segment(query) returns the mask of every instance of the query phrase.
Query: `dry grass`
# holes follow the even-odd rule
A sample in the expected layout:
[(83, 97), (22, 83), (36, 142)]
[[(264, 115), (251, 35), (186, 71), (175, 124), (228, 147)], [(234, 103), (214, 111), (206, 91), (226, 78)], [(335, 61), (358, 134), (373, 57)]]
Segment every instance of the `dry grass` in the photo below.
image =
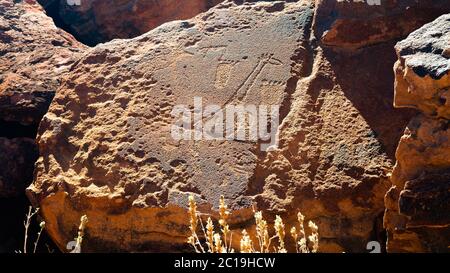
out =
[[(191, 234), (188, 238), (187, 242), (192, 246), (197, 253), (234, 253), (235, 251), (232, 247), (232, 239), (233, 235), (229, 228), (227, 220), (230, 213), (222, 195), (220, 200), (219, 213), (220, 217), (219, 222), (219, 232), (215, 231), (214, 223), (209, 216), (205, 227), (197, 210), (197, 205), (193, 196), (189, 196), (189, 200), (190, 230)], [(256, 230), (256, 237), (253, 241), (248, 232), (244, 229), (241, 236), (239, 253), (287, 253), (285, 245), (286, 229), (281, 217), (277, 214), (273, 227), (275, 231), (274, 235), (270, 237), (269, 230), (269, 226), (267, 222), (260, 211), (255, 211), (254, 214)], [(295, 243), (297, 253), (316, 253), (319, 249), (319, 237), (317, 225), (311, 221), (307, 223), (312, 233), (307, 237), (304, 226), (305, 217), (300, 213), (297, 214), (298, 226), (290, 228), (290, 234)], [(203, 235), (203, 244), (197, 233), (198, 227), (200, 225)], [(277, 242), (276, 247), (271, 245), (275, 239)]]
[[(25, 228), (24, 237), (24, 241), (23, 250), (21, 251), (15, 251), (18, 253), (24, 253), (24, 254), (28, 253), (28, 246), (29, 228), (31, 224), (32, 220), (33, 217), (39, 213), (39, 208), (37, 208), (33, 210), (32, 206), (29, 206), (29, 209), (24, 222), (24, 230)], [(43, 220), (40, 224), (40, 229), (38, 233), (37, 234), (36, 241), (34, 242), (33, 253), (36, 253), (37, 247), (42, 233), (45, 227), (45, 223)]]
[[(24, 225), (25, 230), (24, 237), (24, 241), (23, 250), (16, 251), (16, 253), (28, 253), (28, 248), (29, 228), (32, 222), (33, 217), (39, 213), (40, 209), (38, 208), (34, 209), (30, 206), (25, 218)], [(81, 253), (81, 248), (83, 240), (85, 233), (85, 229), (88, 222), (88, 219), (86, 215), (83, 215), (80, 220), (80, 224), (78, 230), (77, 236), (74, 242), (75, 243), (73, 251), (70, 253)], [(33, 249), (33, 253), (36, 253), (38, 244), (42, 234), (46, 226), (46, 224), (43, 220), (39, 225), (40, 228), (36, 236), (36, 240), (35, 240)]]

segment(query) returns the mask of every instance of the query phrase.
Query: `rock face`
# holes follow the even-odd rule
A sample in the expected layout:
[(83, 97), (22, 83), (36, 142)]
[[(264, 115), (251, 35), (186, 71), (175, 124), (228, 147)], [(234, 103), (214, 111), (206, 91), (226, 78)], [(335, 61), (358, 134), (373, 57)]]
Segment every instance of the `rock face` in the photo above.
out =
[[(2, 213), (2, 227), (0, 227), (0, 252), (20, 250), (19, 242), (23, 239), (23, 217), (25, 210), (29, 203), (25, 195), (25, 190), (32, 181), (34, 166), (38, 156), (38, 150), (35, 140), (38, 124), (47, 110), (63, 75), (76, 60), (76, 54), (85, 48), (70, 35), (59, 29), (54, 25), (52, 19), (46, 16), (40, 5), (35, 1), (30, 0), (24, 1), (0, 0), (0, 167), (0, 209)], [(19, 232), (21, 237), (16, 236)]]
[[(61, 249), (65, 249), (67, 242), (73, 240), (81, 215), (86, 214), (90, 220), (83, 251), (185, 251), (188, 231), (187, 198), (191, 193), (196, 196), (201, 212), (216, 217), (220, 194), (224, 196), (232, 211), (230, 222), (233, 230), (252, 229), (252, 205), (266, 213), (269, 218), (281, 213), (291, 226), (299, 210), (320, 226), (320, 251), (364, 251), (368, 241), (378, 239), (384, 207), (383, 198), (390, 185), (388, 177), (396, 144), (411, 115), (408, 111), (394, 111), (392, 107), (392, 67), (396, 57), (391, 42), (343, 54), (310, 43), (310, 33), (314, 10), (305, 2), (263, 2), (238, 4), (234, 1), (228, 1), (191, 20), (169, 23), (133, 40), (109, 42), (90, 49), (70, 71), (41, 124), (38, 139), (40, 152), (34, 184), (29, 188), (29, 196), (35, 205), (40, 206), (50, 234)], [(177, 121), (170, 113), (178, 104), (194, 111), (195, 97), (201, 97), (204, 105), (280, 105), (280, 125), (273, 128), (279, 140), (277, 149), (261, 151), (262, 142), (235, 140), (175, 140), (171, 134), (172, 125)], [(315, 28), (321, 28), (323, 23), (316, 17)], [(364, 69), (364, 73), (355, 73), (355, 68)]]
[(37, 156), (37, 147), (32, 139), (23, 139), (23, 137), (34, 138), (38, 124), (47, 110), (59, 84), (63, 73), (67, 72), (70, 66), (74, 63), (76, 54), (85, 47), (74, 40), (71, 36), (56, 28), (51, 18), (47, 17), (38, 3), (31, 1), (20, 3), (14, 3), (8, 0), (0, 0), (0, 140), (0, 149), (2, 153), (0, 157), (0, 163), (3, 167), (0, 173), (1, 186), (0, 196), (23, 193), (26, 187), (32, 181), (33, 166)]
[(449, 78), (450, 64), (449, 60), (450, 56), (450, 23), (448, 15), (414, 32), (406, 39), (398, 43), (397, 48), (399, 59), (395, 66), (396, 80), (395, 98), (394, 102), (396, 107), (403, 107), (416, 108), (428, 116), (439, 118), (450, 119), (450, 103)]
[(444, 15), (414, 32), (405, 40), (397, 44), (396, 48), (399, 59), (395, 67), (396, 76), (395, 101), (396, 107), (410, 107), (418, 109), (423, 113), (412, 120), (408, 126), (399, 144), (396, 155), (397, 162), (391, 178), (393, 186), (386, 195), (386, 211), (384, 223), (388, 231), (388, 251), (395, 252), (448, 252), (450, 243), (450, 221), (449, 217), (450, 191), (450, 128), (450, 105), (448, 101), (450, 92), (450, 15)]
[(316, 0), (317, 7), (316, 20), (319, 24), (315, 29), (315, 34), (325, 45), (332, 46), (350, 48), (359, 48), (370, 45), (402, 38), (423, 25), (435, 19), (440, 15), (450, 12), (450, 4), (448, 0), (361, 0), (357, 1), (339, 0)]
[(80, 44), (70, 35), (55, 27), (51, 18), (47, 17), (38, 3), (34, 1), (28, 1), (21, 3), (15, 3), (9, 0), (0, 0), (0, 121), (15, 122), (25, 125), (35, 125), (39, 123), (42, 117), (46, 112), (63, 75), (74, 62), (76, 53), (85, 47)]
[(132, 38), (140, 35), (164, 23), (171, 21), (188, 19), (205, 11), (224, 0), (191, 0), (187, 1), (173, 0), (154, 0), (150, 1), (146, 0), (115, 0), (111, 1), (97, 0), (81, 0), (79, 5), (66, 0), (38, 0), (52, 17), (57, 18), (57, 23), (73, 34), (81, 41), (89, 45), (94, 45), (103, 42), (109, 41), (116, 38)]
[(26, 187), (32, 181), (33, 166), (37, 156), (37, 147), (34, 143), (34, 139), (27, 139), (35, 137), (38, 124), (47, 110), (63, 75), (75, 61), (75, 54), (85, 47), (75, 41), (71, 36), (56, 28), (51, 18), (47, 17), (38, 3), (34, 1), (28, 1), (21, 3), (14, 3), (8, 0), (0, 0), (0, 145), (0, 163), (2, 167), (0, 174), (0, 196), (4, 196), (23, 194)]

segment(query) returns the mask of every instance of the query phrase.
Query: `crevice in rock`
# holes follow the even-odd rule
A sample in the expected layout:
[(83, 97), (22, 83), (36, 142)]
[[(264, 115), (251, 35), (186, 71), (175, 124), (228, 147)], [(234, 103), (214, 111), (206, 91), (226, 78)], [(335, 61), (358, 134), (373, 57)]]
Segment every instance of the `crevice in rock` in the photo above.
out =
[(26, 125), (22, 125), (21, 123), (17, 122), (10, 122), (2, 120), (0, 120), (0, 137), (11, 139), (15, 138), (24, 137), (35, 139), (37, 135), (38, 128), (38, 124)]
[(86, 40), (81, 38), (70, 26), (71, 25), (66, 24), (60, 14), (61, 4), (60, 0), (38, 0), (39, 4), (45, 9), (47, 16), (51, 17), (53, 19), (54, 23), (58, 28), (62, 29), (67, 32), (74, 36), (78, 41), (86, 45), (91, 46), (95, 45)]
[(379, 242), (381, 246), (381, 252), (385, 253), (386, 251), (387, 236), (387, 232), (385, 228), (383, 226), (383, 222), (384, 212), (381, 212), (375, 219), (371, 236), (371, 240)]
[[(23, 251), (24, 229), (23, 222), (30, 203), (25, 194), (25, 188), (32, 183), (34, 164), (38, 157), (37, 146), (33, 141), (36, 137), (38, 128), (38, 124), (26, 125), (16, 122), (0, 120), (0, 146), (0, 160), (4, 169), (0, 170), (0, 190), (2, 191), (0, 195), (0, 211), (2, 211), (2, 223), (8, 223), (5, 225), (0, 225), (0, 253), (13, 253), (19, 251)], [(45, 232), (43, 232), (37, 251), (43, 253), (57, 250)], [(29, 232), (29, 240), (28, 251), (33, 250), (33, 243), (39, 228), (39, 223), (35, 218)], [(10, 165), (9, 159), (20, 163)], [(16, 145), (26, 145), (18, 149)], [(15, 152), (15, 148), (20, 150)], [(10, 138), (10, 142), (6, 140)]]

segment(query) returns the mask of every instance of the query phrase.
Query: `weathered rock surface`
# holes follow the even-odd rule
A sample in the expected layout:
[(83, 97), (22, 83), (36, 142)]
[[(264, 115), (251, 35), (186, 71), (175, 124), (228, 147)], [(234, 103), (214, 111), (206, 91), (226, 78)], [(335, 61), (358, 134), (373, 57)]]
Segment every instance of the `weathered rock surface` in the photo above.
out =
[(317, 12), (315, 15), (315, 34), (321, 41), (324, 45), (348, 48), (358, 48), (392, 40), (403, 38), (416, 29), (429, 22), (441, 15), (450, 12), (450, 2), (446, 0), (359, 0), (355, 1), (345, 0), (316, 0)]
[(80, 44), (70, 35), (55, 27), (51, 18), (47, 17), (38, 3), (34, 1), (16, 2), (9, 0), (0, 0), (0, 121), (15, 122), (25, 125), (38, 124), (46, 112), (63, 75), (76, 60), (75, 55), (84, 47)]
[(23, 238), (23, 217), (29, 202), (25, 195), (25, 190), (32, 181), (34, 165), (38, 157), (38, 149), (34, 139), (37, 133), (38, 124), (47, 110), (63, 75), (75, 61), (77, 55), (84, 47), (70, 35), (61, 30), (56, 28), (51, 18), (47, 17), (39, 4), (33, 0), (22, 1), (0, 0), (0, 167), (0, 209), (2, 213), (2, 224), (0, 228), (0, 252), (12, 252), (22, 249), (20, 245)]
[(450, 243), (449, 194), (450, 182), (449, 178), (450, 162), (450, 121), (448, 117), (450, 106), (446, 100), (449, 92), (450, 82), (449, 74), (450, 64), (449, 56), (445, 53), (450, 43), (450, 15), (444, 15), (411, 34), (407, 39), (397, 44), (396, 48), (399, 59), (395, 67), (396, 72), (395, 103), (397, 107), (410, 107), (419, 109), (426, 115), (419, 115), (410, 122), (400, 142), (396, 153), (397, 163), (394, 169), (391, 179), (393, 186), (386, 195), (386, 210), (384, 224), (388, 232), (388, 252), (448, 252)]
[(448, 211), (449, 197), (448, 193), (449, 183), (448, 177), (450, 162), (448, 154), (450, 150), (448, 120), (431, 119), (424, 116), (419, 116), (412, 120), (400, 142), (397, 152), (397, 162), (391, 179), (394, 186), (389, 191), (386, 196), (386, 210), (384, 222), (388, 232), (388, 252), (438, 252), (447, 251), (450, 240)]
[(89, 45), (95, 45), (99, 43), (109, 41), (116, 38), (132, 38), (147, 32), (152, 29), (169, 21), (189, 19), (209, 9), (223, 0), (191, 0), (187, 1), (173, 0), (156, 0), (151, 1), (145, 0), (115, 0), (111, 1), (97, 0), (84, 0), (80, 1), (80, 5), (71, 4), (66, 0), (38, 0), (51, 16), (57, 19), (57, 23), (73, 34), (82, 42)]
[(32, 180), (33, 176), (34, 164), (38, 157), (37, 147), (34, 139), (24, 138), (8, 139), (0, 137), (0, 165), (2, 166), (0, 170), (0, 198), (11, 197), (15, 197), (21, 195), (23, 196), (26, 188)]
[(437, 20), (412, 33), (408, 38), (400, 42), (396, 46), (399, 60), (396, 64), (395, 70), (396, 74), (395, 107), (404, 107), (415, 108), (429, 116), (440, 118), (450, 119), (450, 42), (450, 14), (441, 17)]
[[(392, 67), (396, 56), (391, 42), (342, 55), (329, 49), (313, 48), (309, 41), (313, 9), (299, 2), (291, 3), (278, 1), (240, 4), (229, 1), (191, 20), (169, 23), (130, 41), (115, 41), (95, 47), (87, 52), (70, 72), (42, 122), (38, 139), (41, 156), (38, 162), (34, 184), (29, 189), (30, 200), (41, 207), (50, 234), (62, 250), (74, 238), (81, 214), (87, 214), (90, 220), (84, 251), (144, 251), (185, 250), (188, 231), (186, 208), (188, 195), (193, 194), (197, 197), (202, 212), (215, 216), (220, 195), (224, 195), (233, 212), (230, 220), (233, 230), (252, 229), (252, 203), (270, 217), (283, 213), (288, 226), (296, 221), (295, 215), (300, 210), (319, 225), (321, 251), (364, 251), (367, 241), (377, 238), (384, 209), (383, 198), (390, 185), (387, 175), (392, 167), (393, 152), (410, 113), (392, 109)], [(182, 104), (193, 107), (194, 97), (203, 97), (203, 105), (214, 104), (221, 106), (231, 103), (264, 105), (280, 105), (279, 148), (269, 152), (260, 152), (260, 143), (245, 141), (227, 141), (207, 140), (175, 141), (170, 133), (174, 119), (171, 115), (172, 107)], [(364, 69), (364, 73), (355, 73), (355, 68)]]
[(428, 174), (424, 173), (419, 177), (413, 180), (406, 182), (404, 190), (401, 192), (399, 200), (399, 209), (400, 213), (409, 217), (408, 225), (409, 227), (413, 226), (448, 225), (450, 222), (450, 182), (450, 171), (444, 171), (444, 172), (433, 174), (434, 173)]

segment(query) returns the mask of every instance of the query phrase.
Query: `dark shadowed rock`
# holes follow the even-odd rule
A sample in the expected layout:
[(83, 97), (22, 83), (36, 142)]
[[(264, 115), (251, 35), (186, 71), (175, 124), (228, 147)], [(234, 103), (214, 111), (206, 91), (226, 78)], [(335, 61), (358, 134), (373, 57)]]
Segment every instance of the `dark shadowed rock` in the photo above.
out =
[(400, 194), (399, 203), (399, 209), (400, 213), (409, 217), (408, 227), (419, 226), (431, 226), (448, 225), (450, 222), (450, 174), (447, 172), (441, 172), (443, 173), (429, 174), (422, 173), (422, 175), (416, 179), (406, 182), (404, 189)]
[(23, 196), (26, 188), (29, 184), (33, 177), (34, 163), (38, 157), (38, 151), (34, 139), (24, 138), (8, 139), (0, 137), (0, 198)]

